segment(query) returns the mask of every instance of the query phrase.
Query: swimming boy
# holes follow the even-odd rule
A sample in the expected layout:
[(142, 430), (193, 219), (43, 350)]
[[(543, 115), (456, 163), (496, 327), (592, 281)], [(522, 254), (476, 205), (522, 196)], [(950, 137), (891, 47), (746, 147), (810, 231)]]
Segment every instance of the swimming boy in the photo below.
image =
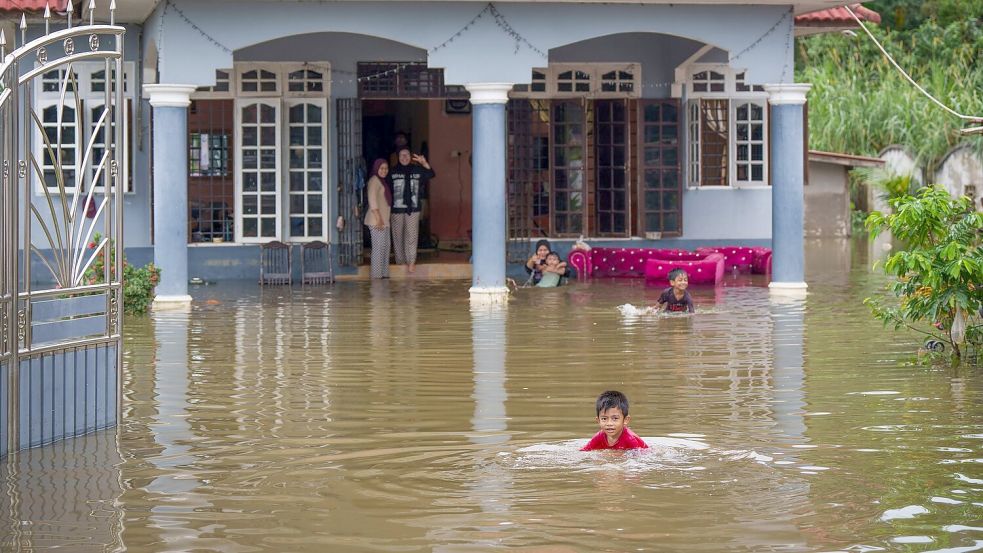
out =
[(671, 270), (668, 276), (670, 286), (663, 291), (658, 300), (659, 307), (665, 306), (665, 311), (670, 312), (684, 312), (695, 313), (695, 307), (691, 297), (687, 290), (688, 286), (688, 275), (685, 270), (679, 268)]
[(546, 256), (544, 264), (540, 266), (541, 276), (539, 281), (536, 286), (539, 287), (554, 287), (562, 284), (562, 277), (566, 276), (567, 268), (567, 264), (561, 261), (559, 254), (554, 251), (550, 251)]
[(600, 449), (637, 449), (648, 448), (647, 444), (627, 427), (630, 420), (628, 399), (623, 393), (616, 391), (605, 391), (597, 398), (596, 403), (597, 422), (601, 429), (580, 451), (588, 451)]

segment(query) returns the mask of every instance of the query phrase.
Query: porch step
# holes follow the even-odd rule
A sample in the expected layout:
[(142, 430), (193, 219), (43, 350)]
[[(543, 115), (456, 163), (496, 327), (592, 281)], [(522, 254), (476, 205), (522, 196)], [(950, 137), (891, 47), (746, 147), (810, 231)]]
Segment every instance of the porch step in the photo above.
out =
[[(406, 265), (390, 265), (390, 279), (398, 279), (436, 280), (455, 279), (470, 279), (472, 275), (472, 266), (468, 263), (417, 263), (414, 274), (408, 274)], [(338, 275), (337, 280), (370, 280), (370, 265), (361, 265), (357, 275)]]

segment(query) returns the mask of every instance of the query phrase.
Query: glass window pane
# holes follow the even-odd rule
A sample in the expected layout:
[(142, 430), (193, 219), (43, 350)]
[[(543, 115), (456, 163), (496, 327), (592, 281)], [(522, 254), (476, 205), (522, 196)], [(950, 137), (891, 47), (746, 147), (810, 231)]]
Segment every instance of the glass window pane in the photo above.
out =
[(307, 196), (307, 212), (312, 214), (321, 213), (322, 211), (322, 199), (321, 195), (317, 194), (312, 194)]
[(261, 146), (276, 146), (276, 128), (272, 126), (262, 126), (260, 132)]
[(312, 146), (322, 146), (322, 126), (312, 126), (307, 128), (307, 145)]
[(290, 194), (290, 214), (304, 214), (304, 194)]
[(275, 109), (273, 106), (265, 105), (265, 104), (260, 107), (260, 112), (261, 116), (260, 121), (262, 123), (275, 123)]
[(260, 154), (261, 158), (261, 168), (266, 169), (276, 169), (276, 151), (273, 149), (263, 149)]
[(247, 195), (243, 196), (242, 203), (243, 213), (246, 215), (254, 215), (258, 213), (258, 203), (257, 199), (255, 195)]
[(262, 192), (274, 192), (276, 189), (276, 173), (272, 172), (262, 172), (260, 179)]
[(250, 172), (243, 174), (243, 191), (248, 192), (253, 192), (257, 191), (258, 179), (256, 173)]
[(262, 215), (276, 215), (276, 199), (275, 195), (267, 194), (262, 194), (260, 201), (260, 209)]
[(307, 172), (307, 185), (309, 191), (322, 191), (322, 176), (320, 172)]
[(290, 108), (289, 113), (289, 119), (290, 123), (304, 123), (304, 105), (295, 105)]
[(291, 191), (304, 191), (304, 172), (300, 171), (291, 171), (289, 175), (289, 187)]
[(308, 236), (316, 237), (323, 235), (323, 217), (310, 217), (308, 220)]
[(263, 218), (261, 224), (262, 237), (275, 237), (276, 233), (275, 218)]
[(258, 226), (257, 219), (253, 217), (245, 218), (244, 216), (243, 221), (243, 237), (257, 237), (257, 232)]

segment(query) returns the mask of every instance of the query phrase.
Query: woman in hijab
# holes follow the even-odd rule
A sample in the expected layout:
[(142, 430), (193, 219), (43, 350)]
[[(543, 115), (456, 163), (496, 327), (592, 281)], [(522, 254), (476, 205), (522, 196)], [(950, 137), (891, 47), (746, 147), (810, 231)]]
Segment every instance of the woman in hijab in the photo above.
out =
[(388, 163), (383, 159), (379, 158), (374, 161), (370, 178), (367, 184), (367, 192), (369, 208), (365, 218), (365, 225), (369, 227), (371, 238), (371, 278), (389, 278), (389, 263), (391, 246), (390, 231), (391, 192), (386, 184), (389, 168)]
[[(525, 264), (525, 270), (530, 276), (530, 280), (529, 284), (537, 285), (543, 277), (543, 270), (546, 266), (546, 259), (552, 251), (549, 240), (541, 239), (536, 242), (534, 253), (530, 257)], [(571, 273), (565, 262), (561, 262), (559, 268), (564, 272), (560, 275), (564, 278), (569, 278)]]

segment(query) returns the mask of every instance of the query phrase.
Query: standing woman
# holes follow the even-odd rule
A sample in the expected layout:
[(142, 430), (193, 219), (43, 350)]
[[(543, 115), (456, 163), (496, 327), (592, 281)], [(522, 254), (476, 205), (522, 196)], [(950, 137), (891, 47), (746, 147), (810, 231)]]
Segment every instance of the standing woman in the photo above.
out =
[(374, 160), (371, 176), (367, 184), (367, 192), (369, 209), (365, 217), (365, 223), (370, 230), (372, 248), (371, 259), (371, 279), (389, 278), (389, 263), (391, 243), (390, 238), (390, 212), (391, 204), (390, 193), (385, 181), (389, 172), (388, 163), (382, 158)]
[(396, 264), (407, 264), (407, 273), (414, 274), (416, 262), (418, 238), (423, 196), (426, 192), (428, 180), (434, 178), (435, 174), (425, 156), (412, 154), (407, 146), (399, 149), (397, 165), (392, 169), (391, 177), (393, 202), (392, 207), (392, 218), (393, 236)]

